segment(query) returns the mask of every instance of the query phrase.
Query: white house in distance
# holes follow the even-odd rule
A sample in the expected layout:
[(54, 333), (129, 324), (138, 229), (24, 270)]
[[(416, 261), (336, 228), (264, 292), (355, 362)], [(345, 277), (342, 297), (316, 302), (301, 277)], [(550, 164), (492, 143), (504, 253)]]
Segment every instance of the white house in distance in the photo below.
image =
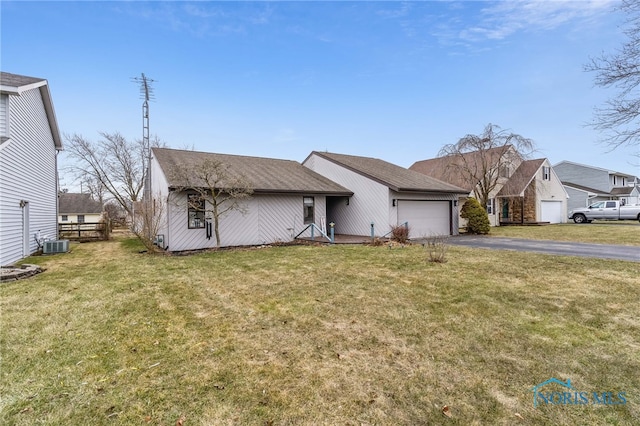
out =
[(327, 199), (332, 197), (347, 198), (353, 195), (351, 191), (303, 166), (298, 162), (287, 160), (158, 148), (152, 148), (150, 169), (152, 197), (163, 203), (166, 211), (161, 220), (159, 246), (170, 251), (180, 251), (212, 248), (216, 246), (216, 240), (206, 228), (213, 219), (204, 213), (188, 206), (187, 201), (190, 192), (181, 190), (185, 186), (174, 170), (191, 170), (206, 159), (221, 163), (228, 167), (228, 172), (247, 181), (253, 190), (251, 197), (243, 200), (244, 212), (232, 211), (220, 218), (221, 246), (233, 246), (256, 245), (290, 241), (313, 222), (319, 226), (326, 221)]
[(83, 223), (96, 223), (103, 219), (103, 205), (92, 198), (90, 194), (80, 193), (59, 193), (59, 204), (58, 221), (60, 224)]
[(55, 239), (57, 233), (57, 200), (58, 190), (57, 167), (57, 154), (62, 148), (62, 143), (47, 80), (2, 72), (0, 76), (0, 265), (6, 266), (34, 253), (38, 248), (37, 236)]
[(410, 238), (419, 238), (437, 235), (458, 235), (458, 198), (466, 191), (455, 186), (379, 159), (374, 158), (314, 151), (303, 161), (303, 165), (349, 189), (354, 195), (349, 198), (329, 197), (327, 201), (327, 219), (335, 224), (335, 233), (366, 236), (373, 234), (380, 237), (390, 232), (392, 226), (408, 223)]

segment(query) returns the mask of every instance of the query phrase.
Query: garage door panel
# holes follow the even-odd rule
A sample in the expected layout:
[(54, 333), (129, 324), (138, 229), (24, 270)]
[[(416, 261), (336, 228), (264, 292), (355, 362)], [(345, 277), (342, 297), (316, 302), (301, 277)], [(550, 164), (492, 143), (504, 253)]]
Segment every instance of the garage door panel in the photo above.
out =
[(541, 221), (545, 222), (556, 223), (562, 223), (563, 219), (562, 206), (562, 201), (541, 201)]
[(410, 238), (420, 238), (435, 235), (450, 235), (451, 231), (450, 201), (436, 201), (398, 200), (398, 224), (402, 224), (408, 222), (409, 226)]

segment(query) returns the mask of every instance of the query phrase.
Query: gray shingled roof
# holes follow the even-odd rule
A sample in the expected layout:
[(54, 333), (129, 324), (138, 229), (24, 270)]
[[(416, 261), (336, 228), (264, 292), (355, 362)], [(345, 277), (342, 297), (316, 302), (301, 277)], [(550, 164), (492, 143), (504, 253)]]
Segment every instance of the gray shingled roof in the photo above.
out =
[(59, 214), (97, 214), (102, 213), (103, 207), (100, 203), (93, 200), (90, 194), (78, 193), (61, 193), (59, 196)]
[(43, 81), (45, 81), (45, 79), (14, 74), (5, 72), (0, 72), (0, 84), (5, 86), (16, 87), (20, 87), (25, 86)]
[(391, 189), (397, 191), (428, 192), (440, 192), (464, 194), (469, 192), (461, 188), (412, 170), (407, 169), (385, 161), (375, 158), (357, 156), (324, 152), (313, 151), (310, 155), (315, 155), (335, 163), (387, 186)]
[(354, 193), (295, 161), (269, 158), (210, 153), (162, 148), (153, 148), (153, 154), (163, 171), (171, 188), (178, 188), (188, 186), (185, 182), (180, 182), (176, 177), (174, 170), (180, 169), (184, 170), (196, 166), (206, 159), (219, 162), (228, 167), (227, 171), (235, 177), (246, 179), (255, 193), (283, 193), (324, 194), (342, 196), (350, 196)]

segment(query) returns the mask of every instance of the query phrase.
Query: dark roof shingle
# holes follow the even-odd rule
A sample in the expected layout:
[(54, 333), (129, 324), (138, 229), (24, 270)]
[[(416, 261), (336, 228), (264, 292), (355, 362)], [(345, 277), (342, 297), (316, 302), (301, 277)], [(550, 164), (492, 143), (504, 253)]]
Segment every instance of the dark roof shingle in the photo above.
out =
[(377, 158), (365, 157), (333, 153), (313, 151), (310, 155), (315, 155), (343, 166), (355, 172), (370, 178), (383, 184), (396, 191), (440, 192), (455, 193), (467, 193), (464, 189), (418, 172), (404, 168)]
[(93, 200), (90, 194), (78, 193), (59, 193), (59, 214), (99, 214), (103, 212), (103, 207), (100, 203)]
[(231, 178), (245, 178), (255, 193), (296, 193), (323, 194), (351, 196), (353, 192), (324, 177), (295, 161), (269, 158), (234, 155), (201, 152), (163, 148), (153, 148), (153, 154), (163, 171), (170, 187), (177, 188), (188, 186), (186, 182), (179, 181), (177, 170), (187, 170), (201, 164), (205, 159), (221, 163), (226, 166)]
[(16, 87), (16, 88), (40, 82), (46, 79), (26, 76), (4, 72), (0, 72), (0, 82), (3, 86)]

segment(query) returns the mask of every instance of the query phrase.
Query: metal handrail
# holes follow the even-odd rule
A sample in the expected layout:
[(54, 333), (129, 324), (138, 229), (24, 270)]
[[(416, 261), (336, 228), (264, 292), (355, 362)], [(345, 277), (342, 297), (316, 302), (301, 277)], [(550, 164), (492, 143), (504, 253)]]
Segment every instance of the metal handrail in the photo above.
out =
[(314, 229), (317, 229), (320, 234), (326, 238), (332, 243), (333, 243), (333, 239), (330, 237), (319, 227), (314, 223), (312, 223), (308, 225), (293, 238), (295, 239), (297, 238), (308, 229), (311, 228), (311, 239), (314, 240)]

